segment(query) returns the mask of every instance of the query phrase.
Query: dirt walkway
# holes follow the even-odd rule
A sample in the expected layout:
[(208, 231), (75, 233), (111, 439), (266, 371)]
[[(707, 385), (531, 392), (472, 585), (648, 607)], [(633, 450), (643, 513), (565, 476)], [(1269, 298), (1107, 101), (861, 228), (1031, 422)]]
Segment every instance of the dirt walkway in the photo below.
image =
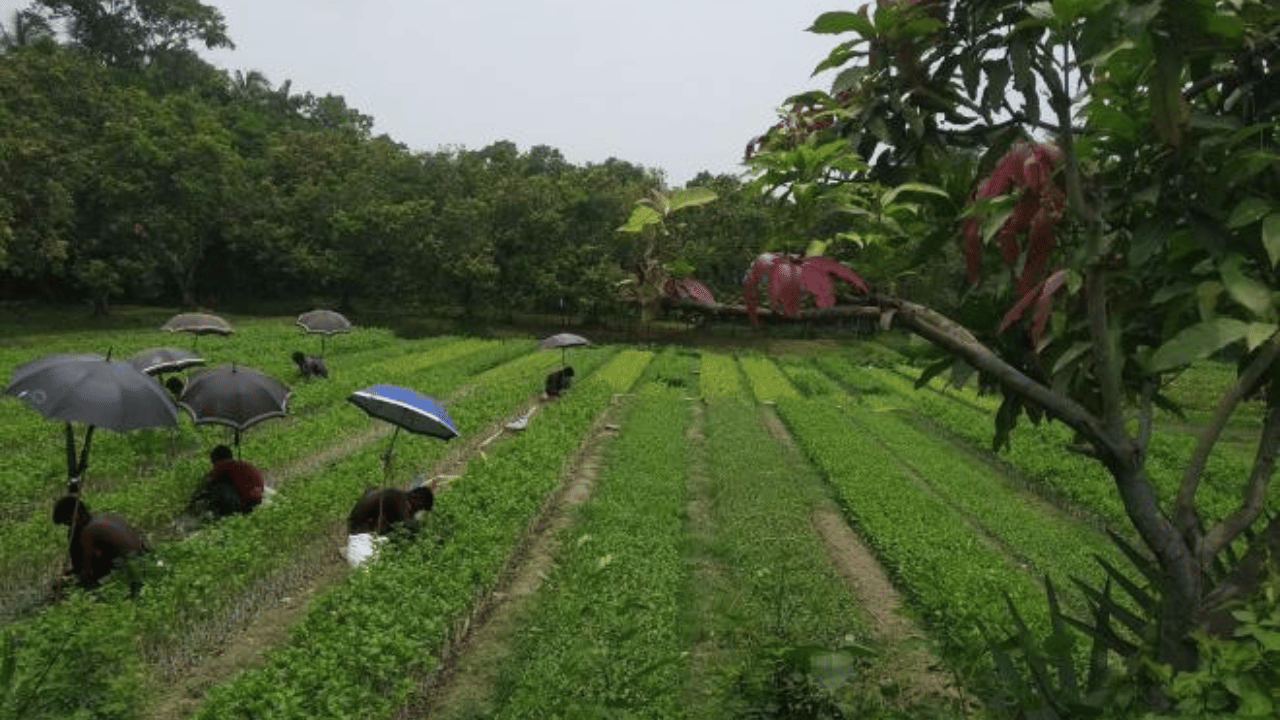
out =
[[(304, 615), (311, 598), (345, 578), (350, 568), (336, 550), (345, 544), (345, 522), (339, 522), (318, 532), (316, 541), (300, 550), (297, 561), (262, 579), (235, 599), (223, 612), (196, 627), (189, 628), (178, 645), (153, 649), (146, 653), (156, 670), (155, 685), (149, 692), (152, 702), (145, 717), (149, 720), (173, 720), (194, 715), (209, 689), (239, 672), (263, 664), (266, 652), (288, 640), (288, 629)], [(432, 469), (428, 477), (449, 477), (460, 473), (469, 459), (480, 453), (483, 446), (502, 435), (505, 424), (523, 415), (536, 401), (528, 401), (515, 414), (495, 422), (450, 450)], [(273, 474), (278, 482), (301, 476), (350, 453), (390, 432), (389, 427), (376, 427)], [(447, 492), (447, 483), (440, 483), (439, 492)]]
[(571, 523), (574, 510), (589, 497), (595, 485), (604, 444), (617, 428), (616, 419), (621, 411), (616, 397), (615, 404), (599, 417), (588, 432), (587, 439), (562, 470), (560, 488), (551, 495), (514, 549), (495, 591), (481, 602), (441, 654), (440, 664), (434, 672), (425, 678), (393, 718), (397, 720), (468, 718), (482, 717), (489, 712), (495, 684), (528, 601), (540, 586), (554, 562), (560, 531)]

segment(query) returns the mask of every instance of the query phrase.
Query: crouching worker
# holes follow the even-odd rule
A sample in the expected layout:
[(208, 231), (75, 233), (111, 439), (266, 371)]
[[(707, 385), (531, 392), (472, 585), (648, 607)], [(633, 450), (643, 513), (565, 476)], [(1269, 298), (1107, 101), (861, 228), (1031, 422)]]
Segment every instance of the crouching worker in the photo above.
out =
[(265, 482), (262, 472), (249, 462), (235, 459), (229, 446), (219, 444), (212, 449), (210, 455), (212, 465), (196, 497), (197, 502), (202, 500), (211, 512), (220, 517), (235, 514), (248, 513), (262, 502)]
[(353, 535), (365, 533), (386, 534), (395, 524), (402, 524), (411, 530), (417, 528), (416, 515), (420, 512), (429, 512), (434, 506), (434, 494), (430, 486), (422, 485), (409, 491), (396, 488), (369, 489), (356, 503), (348, 517), (348, 534)]
[(430, 486), (422, 485), (407, 492), (393, 487), (367, 490), (349, 513), (347, 547), (339, 553), (353, 566), (361, 566), (375, 557), (381, 544), (387, 540), (387, 534), (398, 526), (414, 532), (417, 528), (417, 513), (431, 511), (434, 503), (434, 495)]
[(548, 398), (556, 398), (562, 393), (570, 388), (574, 374), (574, 370), (571, 366), (567, 366), (551, 373), (547, 376), (545, 384), (545, 392)]
[(302, 376), (308, 379), (314, 377), (329, 378), (329, 373), (327, 367), (321, 358), (311, 355), (305, 355), (299, 351), (294, 351), (291, 356), (293, 361), (297, 366)]
[[(53, 509), (53, 522), (70, 528), (69, 552), (71, 568), (65, 575), (74, 577), (85, 589), (96, 587), (104, 577), (115, 569), (126, 566), (129, 560), (150, 549), (143, 538), (123, 517), (112, 514), (93, 515), (79, 498), (73, 495), (67, 495), (58, 500)], [(141, 577), (135, 574), (130, 578), (132, 591), (136, 593), (141, 587)], [(56, 589), (61, 589), (61, 582)]]

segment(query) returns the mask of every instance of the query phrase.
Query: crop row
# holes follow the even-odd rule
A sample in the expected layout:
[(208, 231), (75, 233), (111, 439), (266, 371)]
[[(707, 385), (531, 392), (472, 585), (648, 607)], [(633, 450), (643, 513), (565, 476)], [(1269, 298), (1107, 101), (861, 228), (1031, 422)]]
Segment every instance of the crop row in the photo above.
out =
[[(1084, 456), (1063, 451), (1072, 441), (1072, 431), (1061, 423), (1045, 422), (1036, 427), (1026, 422), (1015, 432), (1010, 448), (1001, 455), (1034, 484), (1049, 488), (1051, 495), (1063, 497), (1101, 517), (1115, 527), (1128, 527), (1127, 517), (1111, 477), (1100, 464)], [(900, 374), (877, 368), (860, 368), (856, 371), (870, 376), (911, 405), (914, 413), (981, 447), (989, 444), (992, 431), (991, 415), (933, 393), (913, 390), (911, 381)], [(1197, 499), (1206, 522), (1222, 517), (1238, 505), (1242, 485), (1252, 461), (1248, 450), (1224, 441), (1210, 458)], [(1174, 497), (1195, 439), (1185, 432), (1157, 432), (1152, 435), (1147, 457), (1147, 468), (1161, 498), (1168, 503)], [(1280, 502), (1280, 486), (1272, 486), (1271, 497)]]
[[(182, 542), (159, 543), (153, 556), (157, 564), (148, 571), (146, 584), (136, 601), (97, 602), (90, 611), (77, 610), (77, 602), (63, 603), (16, 627), (24, 637), (48, 637), (47, 628), (63, 623), (63, 612), (78, 612), (82, 623), (76, 627), (77, 638), (100, 636), (96, 651), (114, 658), (82, 673), (86, 687), (100, 686), (100, 694), (86, 693), (87, 707), (130, 706), (138, 701), (138, 674), (124, 674), (136, 682), (119, 682), (117, 667), (127, 667), (138, 646), (151, 665), (181, 669), (187, 654), (207, 650), (192, 630), (237, 610), (236, 605), (257, 580), (298, 559), (304, 549), (318, 541), (335, 549), (340, 542), (333, 536), (354, 499), (366, 487), (377, 484), (382, 446), (369, 444), (325, 465), (317, 465), (281, 487), (275, 501), (246, 516), (225, 518)], [(509, 413), (533, 394), (528, 387), (510, 382), (479, 385), (450, 407), (463, 434), (480, 432), (500, 412)], [(335, 426), (363, 428), (374, 422), (354, 408), (343, 407), (311, 417), (307, 430), (326, 437)], [(428, 467), (446, 451), (445, 443), (405, 440), (396, 447), (400, 465)], [(458, 376), (456, 366), (446, 364), (406, 382), (448, 388), (470, 376)], [(38, 642), (27, 642), (29, 662), (53, 649)], [(105, 702), (103, 697), (125, 692), (132, 701)], [(605, 353), (593, 353), (585, 368), (589, 371)], [(119, 583), (109, 583), (99, 597), (111, 597), (111, 587)], [(56, 669), (70, 674), (77, 669), (73, 664)], [(127, 639), (114, 635), (121, 628), (128, 628)], [(533, 355), (545, 364), (551, 357)]]
[[(738, 397), (709, 398), (704, 412), (703, 442), (694, 449), (705, 461), (703, 483), (696, 492), (705, 504), (705, 517), (688, 519), (696, 563), (710, 563), (714, 569), (691, 578), (692, 607), (701, 609), (688, 622), (697, 654), (705, 659), (693, 680), (692, 702), (697, 703), (688, 717), (742, 717), (769, 705), (764, 699), (772, 685), (778, 648), (790, 647), (838, 648), (866, 641), (867, 627), (864, 613), (832, 565), (823, 540), (815, 530), (814, 515), (831, 502), (822, 476), (792, 448), (770, 436), (755, 405), (743, 405), (747, 391), (737, 382)], [(702, 376), (718, 374), (725, 365), (719, 354), (703, 353)]]
[[(839, 397), (816, 400), (790, 396), (779, 390), (779, 380), (758, 369), (754, 376), (768, 379), (769, 393), (779, 397), (778, 411), (812, 461), (824, 472), (837, 493), (846, 512), (924, 611), (926, 619), (952, 651), (977, 648), (978, 622), (1006, 620), (1004, 598), (1008, 596), (1036, 629), (1048, 627), (1042, 596), (1029, 576), (1016, 567), (998, 546), (925, 481), (906, 459), (910, 458), (930, 474), (943, 476), (953, 461), (931, 438), (914, 437), (915, 445), (888, 445), (892, 433), (883, 420), (873, 418), (881, 409), (864, 410)], [(861, 424), (851, 425), (851, 415)]]
[(686, 585), (686, 568), (682, 559), (687, 450), (683, 435), (690, 415), (682, 393), (658, 381), (643, 384), (635, 404), (622, 420), (624, 431), (605, 449), (605, 465), (592, 496), (580, 510), (580, 521), (561, 535), (561, 555), (545, 586), (552, 590), (538, 594), (514, 642), (514, 656), (504, 665), (505, 679), (489, 718), (537, 718), (599, 715), (612, 707), (634, 717), (670, 718), (679, 715), (682, 682), (689, 662), (680, 635), (680, 598)]
[(931, 633), (943, 642), (953, 660), (963, 664), (975, 659), (983, 646), (977, 623), (1001, 624), (1008, 619), (1003, 599), (1008, 595), (1036, 630), (1048, 627), (1042, 591), (1030, 577), (1012, 566), (1006, 557), (968, 524), (958, 518), (955, 509), (937, 495), (926, 490), (879, 440), (853, 430), (841, 409), (821, 400), (795, 399), (779, 402), (779, 412), (811, 460), (825, 473), (848, 516), (921, 611)]
[(742, 375), (734, 358), (729, 355), (705, 352), (701, 355), (699, 382), (700, 394), (709, 399), (731, 398), (741, 400), (749, 398), (747, 390), (743, 385)]
[(739, 364), (748, 381), (754, 395), (759, 402), (774, 402), (784, 398), (795, 398), (800, 396), (796, 389), (771, 360), (759, 355), (747, 354), (739, 357)]
[(1126, 561), (1112, 542), (1094, 529), (1064, 515), (1043, 501), (1032, 501), (1029, 491), (1013, 487), (988, 465), (952, 448), (891, 412), (875, 412), (853, 403), (844, 407), (849, 417), (856, 423), (855, 432), (865, 433), (882, 444), (907, 469), (988, 536), (996, 540), (1024, 569), (1039, 577), (1050, 575), (1061, 586), (1071, 577), (1090, 579), (1102, 573), (1093, 555), (1104, 557), (1119, 568)]
[(557, 401), (546, 406), (523, 433), (491, 447), (483, 461), (471, 460), (462, 476), (448, 487), (419, 536), (386, 547), (384, 554), (365, 571), (352, 573), (348, 580), (317, 598), (292, 633), (290, 644), (272, 652), (265, 667), (243, 673), (227, 685), (215, 687), (199, 713), (200, 718), (360, 718), (384, 716), (408, 694), (412, 677), (432, 669), (436, 651), (449, 640), (454, 624), (469, 613), (476, 599), (493, 589), (517, 539), (559, 480), (560, 468), (576, 448), (593, 420), (615, 395), (632, 386), (650, 358), (648, 352), (624, 351)]

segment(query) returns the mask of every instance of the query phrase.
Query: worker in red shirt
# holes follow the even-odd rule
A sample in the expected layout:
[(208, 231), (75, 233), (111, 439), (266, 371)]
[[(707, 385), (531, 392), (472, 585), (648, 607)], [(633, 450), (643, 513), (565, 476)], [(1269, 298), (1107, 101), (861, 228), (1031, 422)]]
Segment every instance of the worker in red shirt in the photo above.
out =
[(207, 474), (199, 495), (216, 515), (223, 516), (239, 513), (248, 513), (262, 502), (264, 487), (264, 477), (260, 470), (248, 462), (236, 459), (228, 446), (219, 444), (212, 449), (210, 456), (212, 467)]

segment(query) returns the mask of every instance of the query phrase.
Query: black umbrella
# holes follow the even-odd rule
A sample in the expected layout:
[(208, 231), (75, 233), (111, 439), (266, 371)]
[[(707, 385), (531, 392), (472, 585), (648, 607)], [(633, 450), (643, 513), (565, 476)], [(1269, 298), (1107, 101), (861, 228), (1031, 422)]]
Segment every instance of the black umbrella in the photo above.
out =
[[(66, 421), (67, 464), (73, 492), (87, 467), (89, 450), (94, 429), (100, 426), (117, 432), (177, 425), (178, 410), (164, 387), (129, 363), (94, 354), (53, 354), (15, 368), (5, 393), (19, 398), (45, 417)], [(77, 461), (72, 422), (83, 422), (89, 426)]]
[(297, 319), (296, 324), (303, 328), (306, 332), (321, 335), (321, 354), (324, 355), (324, 347), (327, 336), (339, 333), (349, 332), (352, 326), (351, 322), (343, 315), (331, 310), (318, 309), (301, 314)]
[(160, 329), (172, 332), (187, 332), (198, 336), (212, 334), (226, 336), (234, 333), (234, 330), (228, 321), (218, 316), (204, 313), (181, 313), (170, 318)]
[(396, 439), (401, 428), (416, 433), (448, 440), (459, 435), (459, 430), (443, 405), (433, 398), (406, 387), (388, 384), (378, 384), (354, 392), (346, 399), (370, 415), (393, 424), (396, 428), (391, 441), (383, 456), (384, 474), (388, 469)]
[(187, 383), (177, 403), (187, 410), (196, 424), (222, 424), (235, 430), (235, 443), (238, 451), (241, 432), (262, 421), (287, 415), (287, 404), (291, 391), (284, 383), (256, 369), (233, 364), (215, 367), (195, 374)]
[(156, 375), (173, 372), (178, 372), (197, 365), (202, 365), (206, 362), (204, 358), (186, 349), (170, 347), (158, 347), (142, 350), (129, 357), (127, 361), (140, 371), (150, 375)]
[(583, 337), (572, 333), (559, 333), (543, 339), (538, 346), (542, 349), (549, 349), (558, 347), (562, 349), (562, 364), (566, 364), (566, 356), (567, 348), (571, 346), (583, 346), (590, 345), (590, 341)]

